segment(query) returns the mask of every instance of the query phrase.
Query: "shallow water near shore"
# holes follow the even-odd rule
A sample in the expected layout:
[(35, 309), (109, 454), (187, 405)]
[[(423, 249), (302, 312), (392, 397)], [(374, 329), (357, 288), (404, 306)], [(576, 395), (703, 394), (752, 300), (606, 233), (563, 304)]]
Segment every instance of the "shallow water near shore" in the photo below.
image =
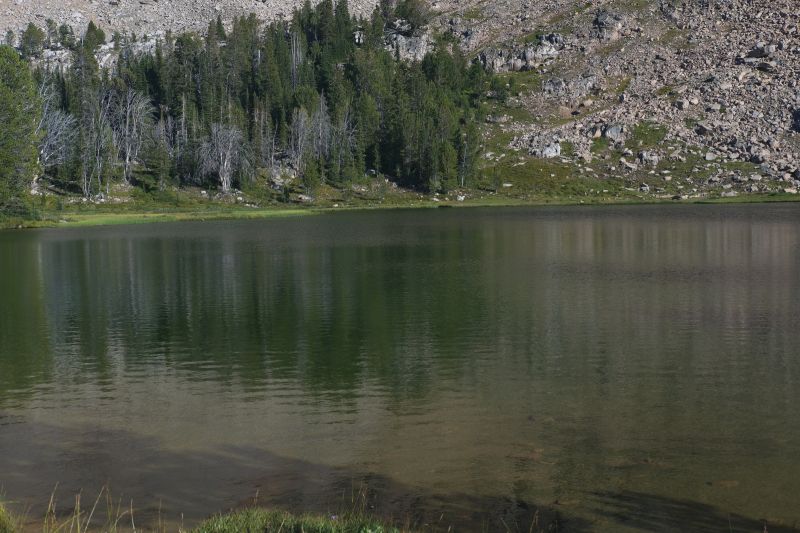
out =
[(190, 525), (211, 514), (251, 502), (302, 511), (337, 512), (361, 496), (376, 515), (444, 529), (527, 530), (536, 513), (570, 531), (760, 531), (765, 519), (773, 532), (800, 522), (800, 204), (765, 205), (435, 209), (339, 213), (248, 221), (193, 222), (0, 233), (0, 487), (14, 508), (40, 517), (56, 484), (64, 507), (81, 488), (88, 497), (107, 485), (117, 498), (132, 500), (143, 521)]

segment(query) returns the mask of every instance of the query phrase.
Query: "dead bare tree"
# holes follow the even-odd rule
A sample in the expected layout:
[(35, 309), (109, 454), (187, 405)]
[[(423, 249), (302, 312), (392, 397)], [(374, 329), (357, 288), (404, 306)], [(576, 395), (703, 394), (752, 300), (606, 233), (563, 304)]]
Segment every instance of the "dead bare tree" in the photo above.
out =
[(304, 57), (299, 32), (295, 30), (291, 34), (291, 70), (292, 86), (295, 90), (299, 84), (299, 78), (300, 68), (303, 62)]
[(187, 122), (187, 105), (185, 95), (181, 95), (181, 110), (176, 127), (175, 135), (174, 158), (178, 167), (178, 176), (180, 180), (188, 181), (193, 176), (188, 170), (187, 159), (193, 159), (194, 151), (190, 149), (189, 134)]
[(40, 139), (39, 146), (39, 156), (41, 165), (45, 170), (54, 166), (65, 163), (69, 155), (70, 148), (75, 140), (77, 133), (77, 119), (59, 108), (57, 96), (50, 83), (46, 79), (39, 87), (39, 94), (42, 105), (42, 113), (37, 128), (37, 135)]
[(258, 151), (257, 155), (258, 159), (257, 164), (266, 169), (271, 173), (274, 171), (277, 139), (277, 130), (272, 127), (269, 113), (263, 110), (256, 110), (254, 121), (258, 130), (258, 145), (254, 148)]
[(331, 138), (331, 122), (324, 95), (320, 97), (320, 102), (311, 119), (312, 143), (312, 150), (316, 158), (323, 158), (328, 156), (330, 152)]
[(165, 179), (169, 172), (169, 167), (172, 161), (176, 160), (179, 148), (179, 136), (175, 122), (169, 113), (162, 113), (162, 117), (152, 126), (150, 143), (155, 148), (159, 190), (164, 190), (166, 183)]
[(245, 160), (244, 147), (244, 137), (241, 131), (233, 126), (218, 124), (212, 124), (210, 138), (201, 145), (199, 157), (203, 172), (207, 174), (215, 174), (219, 181), (222, 192), (226, 194), (230, 192), (234, 173), (241, 167)]
[(110, 90), (102, 89), (88, 94), (89, 101), (85, 103), (83, 108), (87, 110), (84, 116), (83, 136), (81, 149), (82, 177), (82, 189), (85, 197), (90, 197), (92, 192), (92, 182), (96, 181), (98, 191), (102, 191), (104, 178), (106, 193), (108, 195), (110, 179), (105, 175), (107, 172), (106, 163), (114, 160), (113, 139), (113, 132), (111, 126), (111, 116), (113, 104), (113, 96)]
[(353, 124), (352, 111), (349, 105), (346, 106), (337, 123), (332, 129), (331, 142), (332, 149), (334, 156), (333, 158), (337, 171), (341, 172), (345, 162), (345, 158), (352, 153), (356, 143), (356, 130)]
[(295, 108), (291, 127), (290, 151), (290, 159), (294, 169), (299, 174), (302, 170), (303, 159), (309, 147), (311, 134), (311, 121), (305, 109), (301, 108)]
[(117, 96), (114, 108), (114, 114), (112, 123), (114, 143), (118, 151), (118, 156), (123, 166), (123, 179), (130, 184), (133, 165), (138, 162), (139, 154), (143, 145), (148, 127), (148, 123), (152, 120), (153, 112), (153, 105), (148, 97), (129, 88), (128, 90)]

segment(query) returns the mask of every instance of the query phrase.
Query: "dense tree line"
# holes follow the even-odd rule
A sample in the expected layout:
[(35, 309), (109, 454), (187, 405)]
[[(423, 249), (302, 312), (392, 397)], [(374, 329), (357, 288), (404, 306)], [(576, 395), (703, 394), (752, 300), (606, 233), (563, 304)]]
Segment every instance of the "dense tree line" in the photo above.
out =
[(481, 67), (469, 63), (456, 48), (442, 41), (419, 63), (404, 62), (386, 44), (386, 34), (398, 18), (405, 18), (413, 29), (422, 22), (422, 12), (416, 0), (384, 1), (368, 20), (351, 17), (346, 1), (323, 0), (314, 7), (308, 2), (288, 20), (262, 25), (253, 15), (236, 19), (227, 31), (219, 19), (211, 22), (204, 37), (194, 34), (170, 35), (148, 46), (135, 36), (115, 35), (112, 40), (119, 58), (111, 69), (100, 69), (95, 52), (106, 42), (105, 34), (91, 23), (82, 39), (76, 39), (71, 28), (48, 23), (47, 33), (31, 26), (21, 37), (19, 49), (25, 58), (38, 58), (44, 46), (55, 44), (71, 49), (70, 67), (60, 70), (41, 68), (35, 73), (38, 96), (36, 126), (32, 132), (38, 146), (38, 164), (51, 180), (89, 196), (107, 192), (116, 180), (150, 189), (186, 185), (215, 186), (224, 192), (272, 177), (278, 184), (291, 175), (310, 192), (320, 183), (338, 184), (375, 175), (386, 175), (405, 186), (428, 190), (441, 190), (468, 185), (474, 175), (480, 141), (476, 117), (480, 110), (480, 98), (488, 81)]

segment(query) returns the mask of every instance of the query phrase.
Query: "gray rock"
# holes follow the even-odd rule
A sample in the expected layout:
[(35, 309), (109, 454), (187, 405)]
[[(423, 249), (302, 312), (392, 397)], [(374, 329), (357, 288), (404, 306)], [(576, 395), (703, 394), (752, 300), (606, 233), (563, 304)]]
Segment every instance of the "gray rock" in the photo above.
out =
[(563, 95), (567, 93), (567, 84), (563, 79), (559, 78), (552, 78), (547, 80), (543, 83), (542, 88), (545, 93), (549, 95)]
[(561, 144), (557, 142), (554, 142), (547, 145), (542, 149), (541, 156), (545, 158), (553, 158), (561, 156)]
[(747, 55), (748, 58), (765, 58), (769, 57), (777, 51), (777, 45), (768, 45), (765, 43), (757, 43), (755, 47), (750, 50)]
[(620, 37), (623, 26), (623, 16), (612, 13), (604, 9), (599, 9), (595, 15), (593, 22), (592, 37), (604, 41), (612, 41), (616, 40)]
[(603, 130), (602, 134), (611, 141), (615, 143), (620, 143), (624, 142), (626, 135), (626, 131), (624, 126), (619, 124), (612, 124), (606, 126)]
[(638, 159), (641, 164), (651, 166), (657, 166), (661, 158), (655, 152), (649, 151), (641, 151), (638, 155)]
[(697, 134), (704, 135), (708, 135), (712, 133), (714, 128), (710, 124), (706, 122), (701, 122), (696, 125), (695, 130)]

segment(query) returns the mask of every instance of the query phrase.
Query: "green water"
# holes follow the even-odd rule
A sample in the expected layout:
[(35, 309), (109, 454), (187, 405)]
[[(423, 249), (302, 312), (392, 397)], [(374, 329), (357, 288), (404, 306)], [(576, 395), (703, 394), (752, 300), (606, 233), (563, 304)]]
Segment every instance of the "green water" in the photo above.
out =
[(350, 213), (258, 221), (180, 223), (84, 229), (0, 232), (0, 489), (15, 508), (39, 517), (54, 487), (64, 507), (80, 489), (90, 496), (106, 485), (116, 497), (133, 502), (141, 523), (191, 524), (214, 512), (253, 501), (294, 510), (337, 512), (360, 494), (373, 513), (438, 529), (527, 531), (538, 509), (541, 524), (557, 519), (565, 531), (761, 531), (766, 519), (771, 532), (800, 523), (800, 208), (792, 205), (430, 210)]

